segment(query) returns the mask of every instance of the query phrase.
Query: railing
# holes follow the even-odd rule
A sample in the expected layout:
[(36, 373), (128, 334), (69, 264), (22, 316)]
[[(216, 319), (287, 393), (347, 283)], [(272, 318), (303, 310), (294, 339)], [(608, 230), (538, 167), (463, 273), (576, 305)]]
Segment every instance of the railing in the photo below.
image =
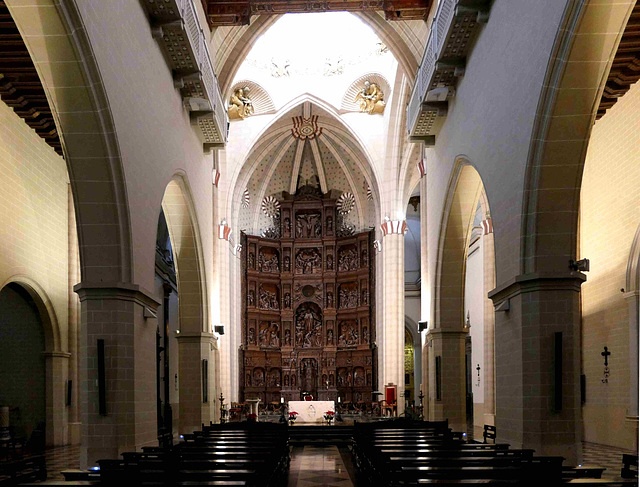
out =
[[(417, 75), (407, 109), (407, 130), (412, 135), (422, 136), (434, 134), (414, 133), (423, 109), (422, 104), (426, 99), (429, 91), (440, 86), (432, 86), (438, 63), (443, 57), (454, 31), (462, 29), (460, 35), (468, 35), (469, 30), (465, 31), (463, 27), (454, 24), (456, 15), (460, 14), (462, 9), (467, 14), (477, 14), (479, 20), (481, 10), (488, 7), (483, 7), (481, 2), (474, 2), (476, 6), (464, 8), (464, 0), (440, 0), (436, 13), (433, 19), (429, 36)], [(440, 77), (439, 83), (452, 84), (445, 88), (453, 88), (456, 82), (454, 77), (460, 74), (455, 74), (445, 81)], [(466, 24), (467, 28), (474, 28), (478, 21)]]
[[(200, 25), (194, 0), (174, 0), (163, 3), (146, 0), (145, 4), (150, 15), (157, 24), (154, 35), (166, 47), (168, 64), (181, 81), (177, 86), (181, 86), (182, 96), (187, 100), (191, 99), (196, 103), (187, 105), (189, 109), (198, 111), (199, 124), (206, 126), (209, 136), (205, 136), (204, 143), (226, 143), (228, 131), (228, 115), (213, 68), (207, 45), (206, 36)], [(187, 65), (180, 61), (184, 58), (175, 52), (179, 48), (183, 54), (192, 55), (193, 65)], [(211, 136), (211, 129), (215, 130), (216, 135)], [(177, 49), (173, 42), (181, 43)], [(211, 110), (212, 114), (201, 113)]]

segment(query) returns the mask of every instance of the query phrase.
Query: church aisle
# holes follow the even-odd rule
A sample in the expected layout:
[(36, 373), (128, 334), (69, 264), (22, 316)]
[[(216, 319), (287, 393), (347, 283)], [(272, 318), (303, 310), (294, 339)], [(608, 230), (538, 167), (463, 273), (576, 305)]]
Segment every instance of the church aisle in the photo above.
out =
[(350, 452), (346, 449), (333, 446), (312, 446), (294, 447), (291, 453), (291, 460), (288, 487), (316, 487), (320, 486), (335, 487), (353, 487), (353, 469), (351, 465)]

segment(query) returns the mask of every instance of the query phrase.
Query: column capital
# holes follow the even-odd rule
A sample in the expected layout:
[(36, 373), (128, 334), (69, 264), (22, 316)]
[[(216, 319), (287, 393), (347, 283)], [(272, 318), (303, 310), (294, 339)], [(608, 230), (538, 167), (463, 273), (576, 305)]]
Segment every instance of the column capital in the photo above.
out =
[(120, 282), (88, 282), (84, 281), (75, 285), (73, 289), (78, 295), (81, 302), (88, 300), (105, 299), (112, 299), (137, 302), (139, 305), (148, 307), (155, 311), (161, 304), (159, 300), (150, 292), (136, 284)]
[(574, 271), (563, 271), (561, 272), (537, 272), (518, 275), (505, 283), (497, 287), (488, 293), (488, 297), (497, 305), (513, 296), (527, 292), (532, 292), (544, 290), (571, 290), (579, 293), (581, 284), (586, 280), (586, 275), (580, 272)]
[(407, 224), (405, 220), (385, 220), (380, 227), (383, 233), (383, 236), (394, 234), (405, 236), (404, 235), (408, 230)]

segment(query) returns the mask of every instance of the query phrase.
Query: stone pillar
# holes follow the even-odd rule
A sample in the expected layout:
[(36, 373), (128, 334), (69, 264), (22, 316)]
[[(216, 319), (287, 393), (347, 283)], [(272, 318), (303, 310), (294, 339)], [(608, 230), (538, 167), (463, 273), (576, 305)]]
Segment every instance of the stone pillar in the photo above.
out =
[[(212, 333), (189, 333), (182, 331), (177, 338), (179, 346), (179, 395), (180, 399), (179, 422), (179, 434), (191, 433), (201, 429), (203, 423), (207, 424), (214, 419), (213, 412), (215, 408), (216, 395), (215, 382), (213, 375), (217, 367), (214, 355), (214, 345), (215, 339)], [(204, 397), (205, 364), (206, 359), (207, 398)]]
[(237, 364), (231, 363), (231, 347), (232, 343), (230, 330), (231, 316), (231, 305), (233, 297), (232, 291), (233, 287), (231, 282), (232, 276), (231, 268), (234, 258), (231, 250), (233, 245), (232, 230), (224, 219), (219, 226), (216, 257), (216, 276), (220, 299), (218, 306), (218, 323), (214, 320), (214, 324), (223, 324), (228, 331), (219, 341), (220, 368), (218, 372), (219, 380), (219, 390), (216, 394), (217, 398), (221, 392), (227, 400), (232, 397), (231, 384), (231, 374), (237, 370)]
[(46, 395), (47, 399), (46, 404), (46, 424), (52, 426), (46, 430), (46, 444), (49, 446), (58, 446), (68, 444), (68, 423), (66, 403), (66, 385), (68, 370), (69, 359), (71, 354), (67, 352), (55, 351), (51, 352), (44, 352), (46, 364)]
[[(143, 446), (157, 443), (156, 405), (156, 378), (155, 335), (157, 323), (151, 312), (155, 312), (160, 303), (136, 285), (123, 283), (104, 284), (80, 283), (73, 288), (79, 294), (81, 305), (80, 380), (82, 439), (80, 462), (82, 469), (94, 466), (98, 459), (117, 459), (122, 451), (132, 451)], [(99, 407), (98, 362), (98, 340), (104, 340), (105, 350), (104, 366), (105, 370), (105, 382), (106, 414), (101, 414)]]
[(404, 356), (405, 336), (404, 323), (405, 319), (404, 304), (404, 235), (406, 228), (406, 222), (400, 221), (386, 221), (381, 227), (384, 235), (382, 246), (384, 273), (383, 293), (384, 327), (384, 359), (382, 391), (384, 395), (384, 385), (391, 383), (397, 385), (397, 403), (398, 415), (404, 411)]
[(484, 387), (484, 424), (495, 425), (495, 313), (492, 301), (488, 297), (489, 292), (495, 288), (495, 260), (494, 237), (491, 218), (487, 216), (483, 223), (483, 260), (484, 294), (484, 367), (483, 375)]
[(79, 400), (79, 345), (80, 339), (78, 326), (80, 319), (78, 295), (73, 290), (74, 286), (80, 281), (80, 270), (78, 240), (78, 235), (72, 191), (68, 184), (68, 350), (70, 354), (68, 375), (67, 379), (71, 381), (71, 402), (69, 406), (68, 429), (68, 442), (73, 445), (81, 444), (81, 430)]
[[(431, 295), (429, 283), (428, 240), (428, 217), (426, 163), (426, 157), (418, 164), (418, 168), (421, 178), (419, 183), (420, 191), (420, 203), (419, 208), (420, 212), (421, 272), (420, 276), (421, 282), (421, 321), (428, 322), (430, 318), (431, 308)], [(429, 368), (428, 351), (426, 342), (423, 338), (424, 332), (419, 333), (421, 339), (420, 346), (423, 347), (422, 354), (422, 362), (421, 389), (425, 397), (423, 401), (423, 412), (424, 418), (429, 418)]]
[(466, 417), (465, 361), (465, 338), (467, 334), (466, 329), (452, 330), (440, 327), (438, 328), (430, 328), (427, 334), (427, 345), (429, 357), (429, 419), (436, 421), (448, 420), (451, 428), (455, 431), (467, 432)]
[(638, 347), (639, 335), (640, 307), (640, 291), (637, 290), (625, 293), (625, 298), (628, 302), (629, 310), (629, 390), (630, 394), (626, 420), (632, 424), (635, 430), (636, 450), (638, 449), (638, 422), (639, 414), (638, 399), (639, 395), (638, 384), (638, 375), (639, 353)]
[[(496, 307), (495, 330), (496, 384), (496, 427), (499, 440), (510, 444), (512, 448), (533, 448), (538, 455), (563, 455), (567, 464), (576, 464), (581, 440), (580, 369), (580, 287), (586, 276), (577, 271), (553, 274), (532, 273), (518, 276), (510, 282), (492, 291), (489, 295)], [(561, 352), (555, 353), (556, 333), (562, 333)], [(561, 366), (561, 381), (555, 378), (557, 366)], [(561, 392), (561, 405), (555, 398)]]

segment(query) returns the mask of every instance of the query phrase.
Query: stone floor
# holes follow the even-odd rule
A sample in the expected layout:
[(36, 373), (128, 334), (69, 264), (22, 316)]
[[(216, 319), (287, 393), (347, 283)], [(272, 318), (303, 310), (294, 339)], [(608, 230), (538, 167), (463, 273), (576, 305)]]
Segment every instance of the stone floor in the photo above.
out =
[(345, 448), (333, 446), (318, 447), (314, 446), (293, 447), (291, 455), (291, 461), (288, 487), (316, 487), (320, 486), (337, 487), (352, 487), (354, 483), (354, 473), (349, 450)]
[[(297, 446), (292, 448), (289, 481), (289, 487), (328, 486), (350, 487), (355, 485), (353, 467), (349, 450), (345, 447), (327, 446), (323, 447), (313, 446)], [(583, 442), (583, 464), (604, 466), (608, 469), (603, 473), (603, 478), (619, 478), (622, 465), (621, 459), (623, 453), (637, 454), (637, 452), (591, 443)], [(62, 479), (61, 470), (79, 469), (79, 446), (65, 446), (47, 449), (45, 454), (47, 463), (48, 479)]]

